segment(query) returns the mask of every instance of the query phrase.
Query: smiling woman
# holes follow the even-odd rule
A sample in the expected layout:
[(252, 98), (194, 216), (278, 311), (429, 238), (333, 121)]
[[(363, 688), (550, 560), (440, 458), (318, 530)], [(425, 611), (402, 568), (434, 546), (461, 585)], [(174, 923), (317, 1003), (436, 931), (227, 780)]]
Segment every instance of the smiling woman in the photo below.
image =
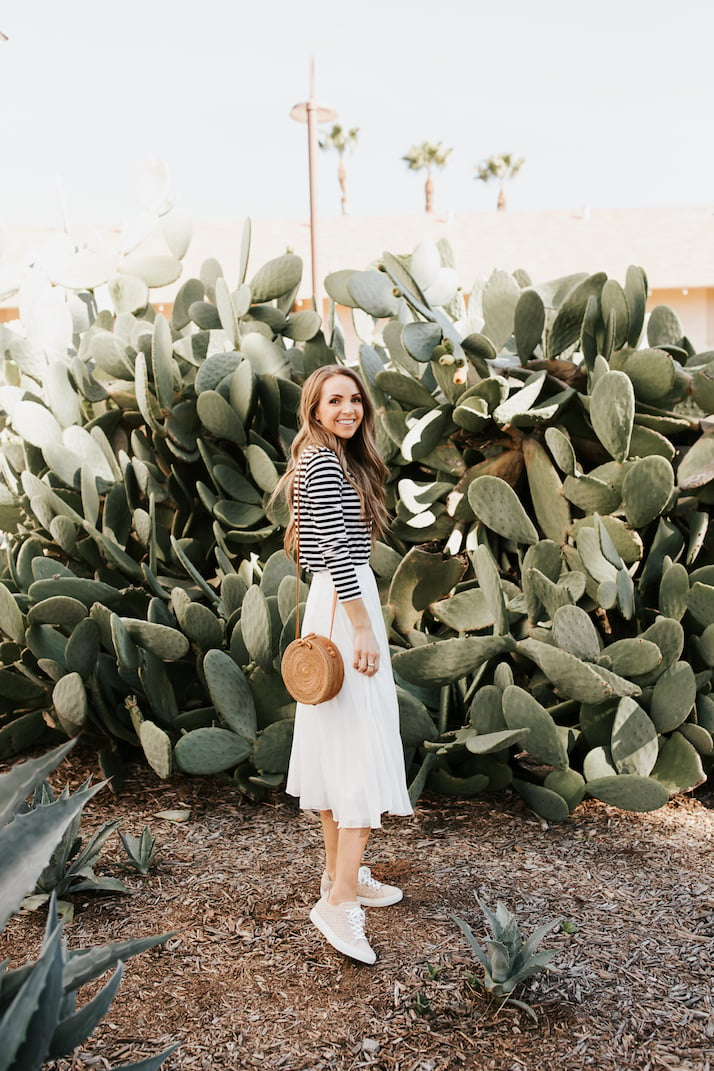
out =
[(362, 962), (375, 963), (376, 955), (365, 937), (363, 906), (389, 906), (402, 900), (402, 890), (375, 880), (361, 861), (371, 829), (381, 826), (381, 814), (411, 815), (400, 737), (398, 704), (377, 587), (369, 563), (372, 539), (381, 529), (385, 519), (384, 488), (386, 468), (375, 447), (373, 407), (357, 375), (340, 365), (318, 368), (304, 383), (301, 400), (301, 427), (293, 443), (291, 464), (274, 495), (285, 495), (296, 508), (286, 532), (286, 550), (295, 550), (297, 513), (299, 520), (299, 564), (313, 574), (302, 627), (303, 635), (323, 630), (334, 606), (332, 639), (341, 652), (345, 669), (343, 688), (333, 699), (314, 705), (298, 703), (286, 791), (300, 798), (300, 808), (320, 811), (325, 847), (325, 867), (320, 886), (321, 897), (309, 915), (314, 924), (337, 950)]
[(362, 395), (351, 376), (340, 374), (331, 377), (323, 384), (319, 402), (315, 412), (315, 419), (325, 430), (341, 438), (350, 438), (355, 434), (362, 422), (364, 413)]

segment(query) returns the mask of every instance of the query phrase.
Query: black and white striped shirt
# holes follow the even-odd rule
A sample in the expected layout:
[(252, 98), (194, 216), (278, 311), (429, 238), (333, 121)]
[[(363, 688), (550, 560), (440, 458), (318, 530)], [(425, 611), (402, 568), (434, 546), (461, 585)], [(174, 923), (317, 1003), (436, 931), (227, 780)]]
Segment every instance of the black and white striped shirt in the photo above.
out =
[(328, 569), (331, 574), (340, 602), (360, 597), (361, 591), (354, 567), (368, 563), (371, 550), (370, 527), (361, 516), (361, 504), (356, 490), (346, 477), (335, 453), (327, 447), (309, 446), (300, 456), (298, 463), (300, 530), (300, 565), (311, 572)]

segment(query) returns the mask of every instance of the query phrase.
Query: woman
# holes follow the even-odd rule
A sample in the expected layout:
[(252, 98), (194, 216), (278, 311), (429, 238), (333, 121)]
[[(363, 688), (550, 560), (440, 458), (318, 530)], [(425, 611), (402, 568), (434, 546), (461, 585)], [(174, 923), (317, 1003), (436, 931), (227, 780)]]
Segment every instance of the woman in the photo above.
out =
[(373, 407), (357, 375), (350, 368), (335, 365), (318, 368), (304, 383), (300, 408), (300, 429), (293, 442), (291, 463), (275, 491), (292, 503), (292, 516), (285, 535), (286, 550), (293, 551), (297, 544), (296, 522), (299, 514), (300, 565), (313, 574), (301, 632), (327, 633), (336, 590), (337, 596), (332, 637), (342, 653), (345, 669), (344, 685), (335, 699), (313, 706), (297, 703), (294, 736), (286, 792), (299, 797), (302, 809), (319, 810), (325, 846), (325, 868), (321, 883), (321, 897), (309, 915), (314, 924), (338, 951), (368, 964), (377, 958), (365, 936), (363, 906), (388, 906), (402, 900), (402, 890), (376, 881), (361, 863), (371, 829), (381, 827), (381, 814), (408, 815), (413, 812), (407, 791), (396, 694), (376, 581), (368, 563), (372, 540), (386, 524), (384, 486), (388, 471), (376, 448)]

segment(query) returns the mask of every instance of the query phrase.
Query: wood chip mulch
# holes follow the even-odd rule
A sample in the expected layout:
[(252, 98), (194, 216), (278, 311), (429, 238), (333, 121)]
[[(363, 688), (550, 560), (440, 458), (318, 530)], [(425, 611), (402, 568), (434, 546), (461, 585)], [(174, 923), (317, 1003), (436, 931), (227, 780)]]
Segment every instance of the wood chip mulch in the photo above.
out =
[[(389, 819), (370, 841), (367, 860), (377, 876), (405, 888), (401, 905), (368, 912), (368, 936), (379, 957), (374, 968), (358, 965), (335, 953), (308, 921), (322, 869), (319, 822), (276, 792), (267, 803), (253, 804), (223, 781), (177, 777), (166, 784), (138, 768), (122, 796), (105, 790), (85, 808), (81, 831), (85, 837), (107, 819), (122, 816), (124, 829), (138, 835), (147, 823), (162, 845), (159, 865), (148, 878), (128, 875), (132, 896), (76, 894), (74, 919), (65, 931), (71, 948), (174, 930), (165, 945), (127, 961), (123, 983), (105, 1021), (74, 1058), (46, 1065), (54, 1071), (104, 1070), (147, 1057), (180, 1040), (180, 1049), (164, 1064), (165, 1070), (374, 1071), (534, 1071), (540, 1069), (707, 1071), (714, 1066), (714, 1001), (712, 993), (714, 926), (714, 796), (678, 797), (660, 812), (628, 814), (590, 800), (581, 805), (566, 824), (548, 826), (509, 793), (462, 802), (426, 797), (411, 820)], [(539, 1021), (487, 997), (477, 984), (482, 972), (451, 915), (464, 917), (482, 941), (487, 935), (474, 892), (493, 907), (500, 899), (516, 914), (525, 934), (552, 917), (570, 924), (546, 937), (543, 947), (557, 948), (553, 971), (539, 974), (516, 994), (534, 1007)], [(0, 954), (16, 966), (37, 955), (45, 918), (42, 910), (13, 917), (0, 941)], [(76, 788), (91, 770), (92, 755), (74, 753), (53, 777), (55, 785)], [(118, 874), (123, 851), (115, 833), (103, 853), (100, 872)], [(189, 820), (179, 823), (157, 817), (157, 811), (189, 809)]]

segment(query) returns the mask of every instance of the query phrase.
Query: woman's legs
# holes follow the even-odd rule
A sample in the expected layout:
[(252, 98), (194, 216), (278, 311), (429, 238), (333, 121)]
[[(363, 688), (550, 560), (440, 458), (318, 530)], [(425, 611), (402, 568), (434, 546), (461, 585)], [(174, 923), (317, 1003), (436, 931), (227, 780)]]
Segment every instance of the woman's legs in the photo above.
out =
[(329, 895), (329, 903), (336, 904), (355, 901), (358, 875), (367, 842), (371, 831), (369, 827), (363, 828), (338, 828), (331, 811), (321, 811), (320, 815), (324, 837), (327, 873), (334, 883)]

